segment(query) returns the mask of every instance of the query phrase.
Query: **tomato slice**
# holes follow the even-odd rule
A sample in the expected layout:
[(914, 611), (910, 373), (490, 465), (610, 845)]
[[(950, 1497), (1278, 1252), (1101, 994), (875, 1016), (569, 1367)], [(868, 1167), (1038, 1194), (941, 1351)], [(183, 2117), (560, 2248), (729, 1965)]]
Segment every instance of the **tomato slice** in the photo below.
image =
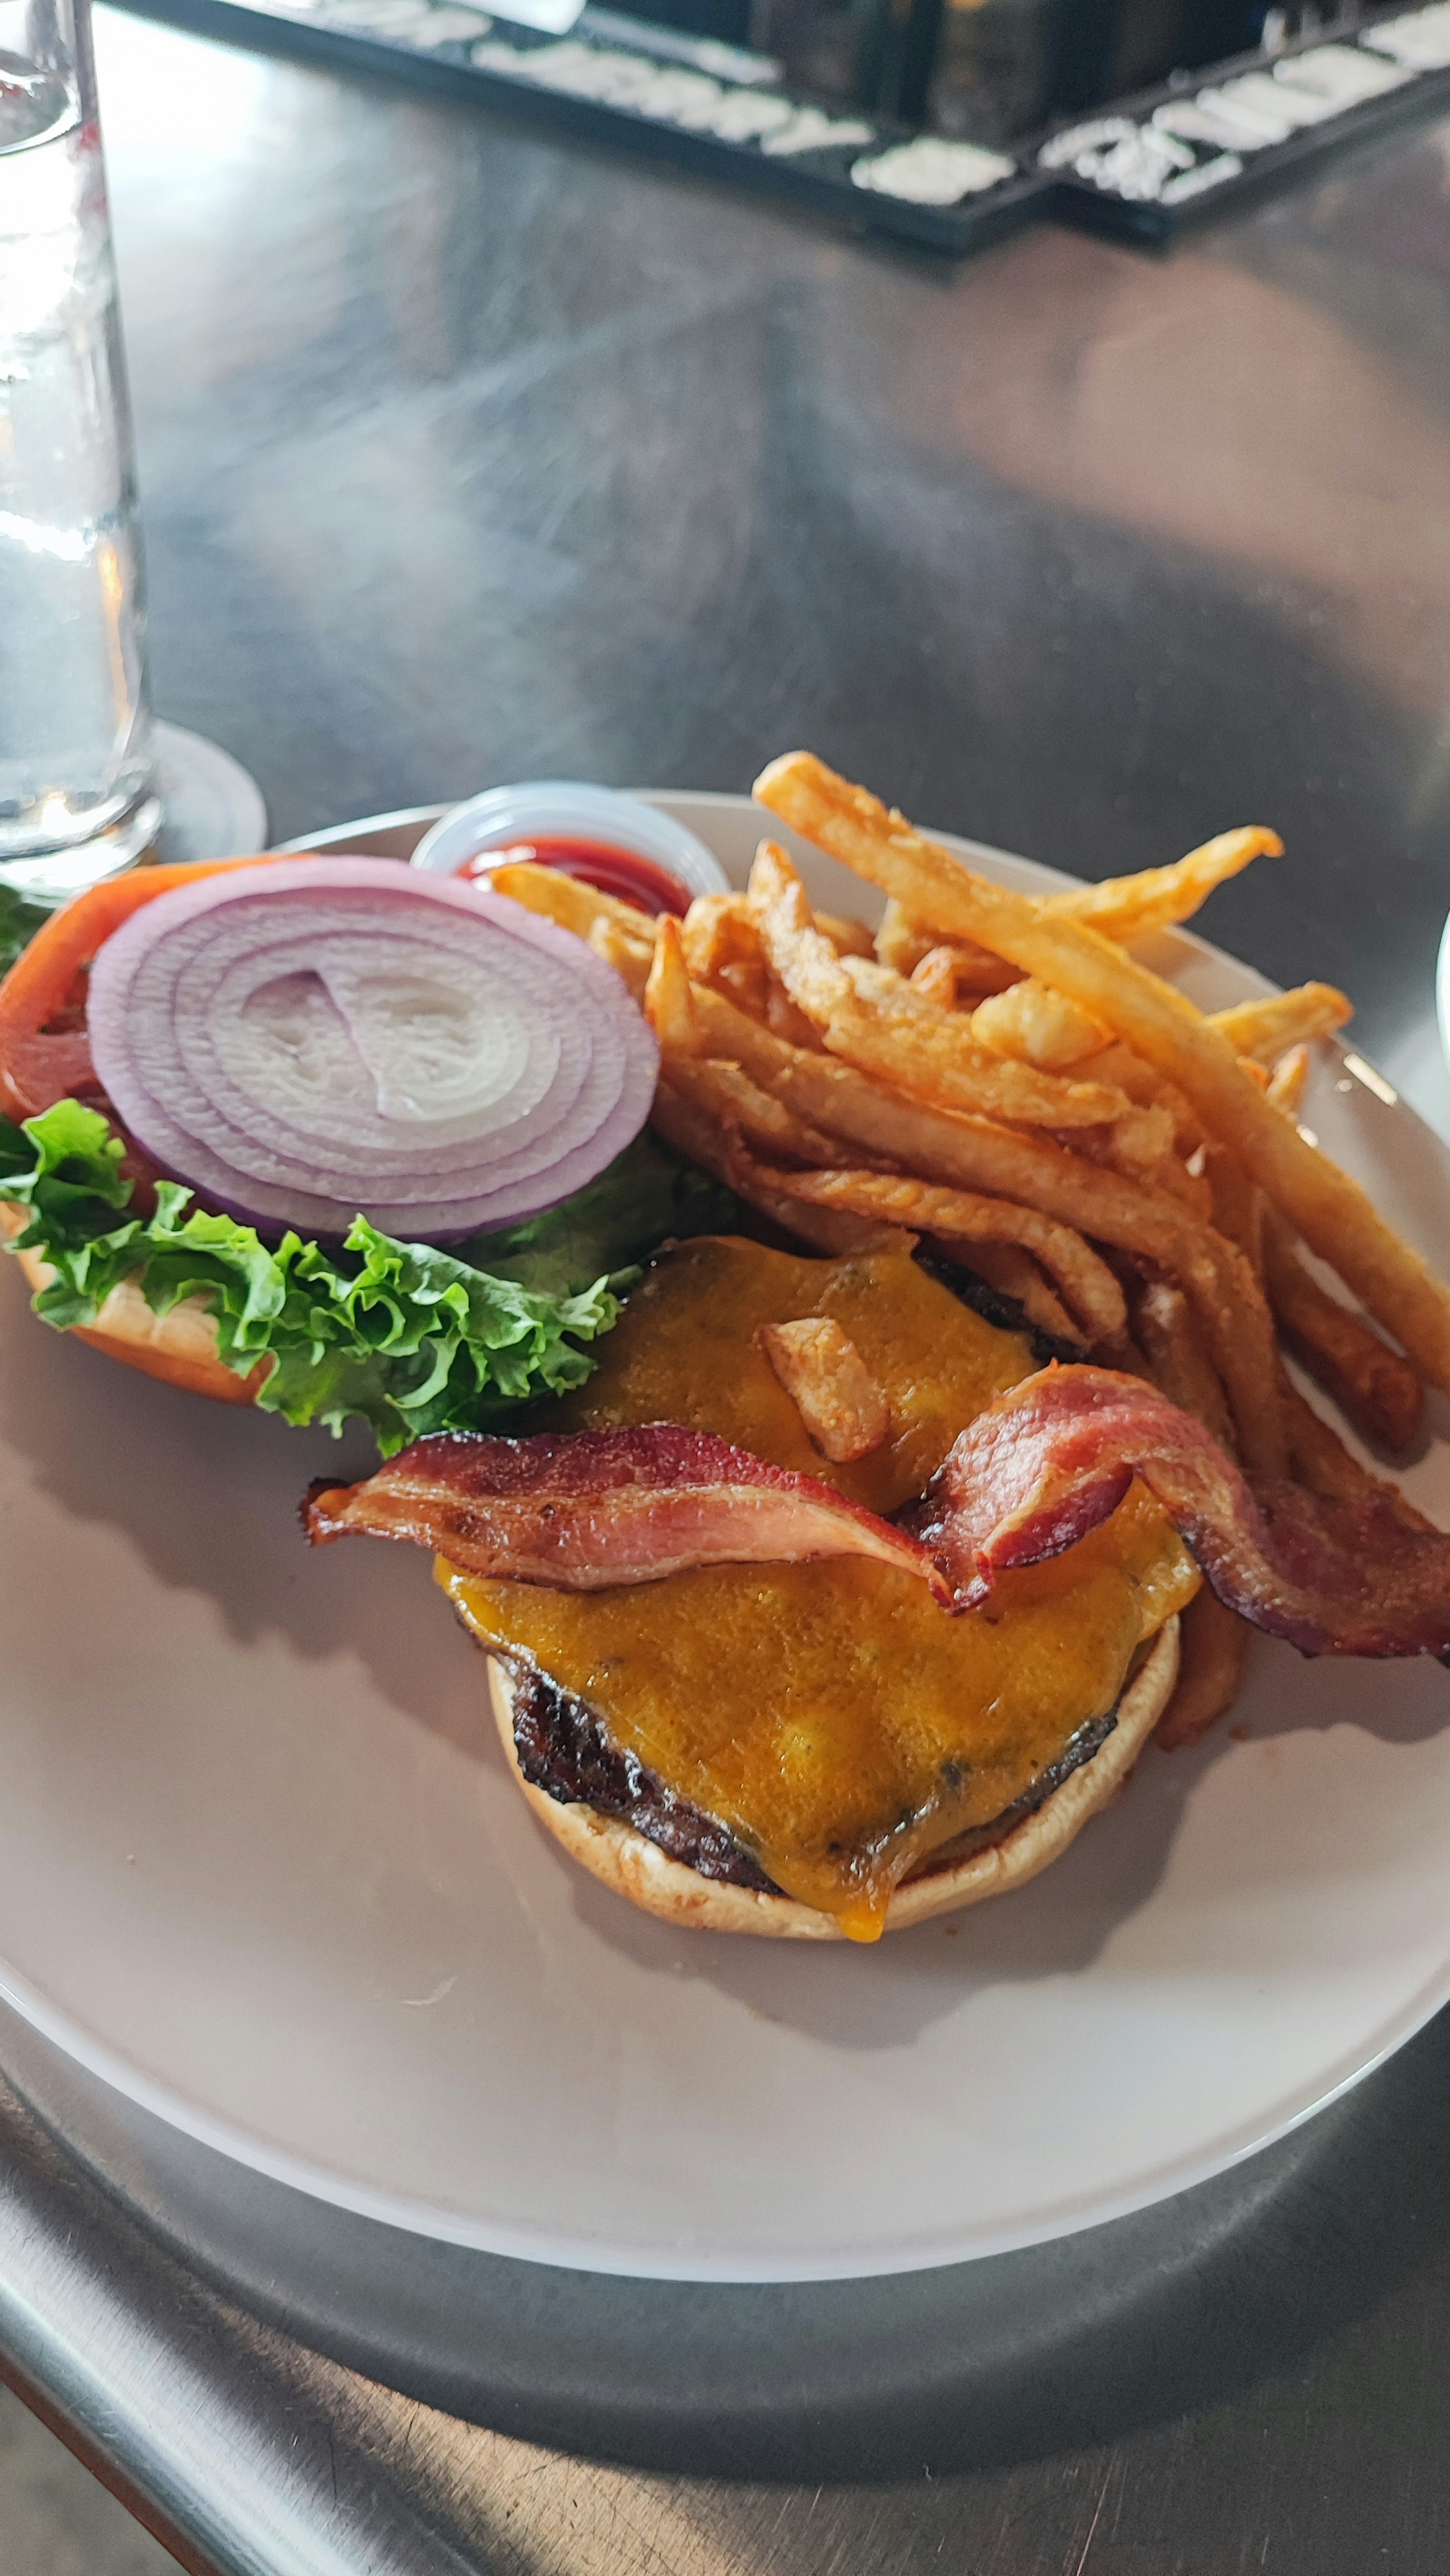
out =
[(73, 1001), (77, 982), (107, 938), (142, 905), (181, 885), (228, 868), (260, 864), (260, 858), (248, 857), (165, 866), (142, 867), (92, 888), (59, 908), (37, 933), (0, 984), (0, 1109), (16, 1120), (35, 1116), (62, 1098), (96, 1095), (99, 1088), (84, 1027), (46, 1034)]

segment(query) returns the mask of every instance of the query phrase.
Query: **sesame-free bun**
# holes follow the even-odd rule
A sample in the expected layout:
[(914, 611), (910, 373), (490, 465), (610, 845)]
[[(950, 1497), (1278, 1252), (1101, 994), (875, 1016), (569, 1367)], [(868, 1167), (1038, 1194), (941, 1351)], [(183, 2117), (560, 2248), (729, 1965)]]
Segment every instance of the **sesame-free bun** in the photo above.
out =
[[(244, 1378), (225, 1366), (218, 1356), (215, 1320), (206, 1304), (196, 1297), (182, 1301), (162, 1317), (152, 1311), (135, 1280), (126, 1280), (113, 1290), (100, 1309), (95, 1325), (69, 1327), (77, 1338), (152, 1377), (229, 1404), (252, 1404), (269, 1366), (265, 1361)], [(21, 1250), (16, 1256), (33, 1291), (38, 1291), (52, 1282), (55, 1273), (35, 1251)], [(28, 1223), (25, 1211), (12, 1203), (0, 1203), (0, 1228), (13, 1237)]]
[[(1178, 1671), (1178, 1620), (1175, 1615), (1155, 1637), (1118, 1703), (1116, 1726), (1101, 1747), (999, 1842), (953, 1861), (950, 1851), (932, 1856), (892, 1896), (885, 1930), (905, 1929), (1025, 1884), (1065, 1851), (1086, 1822), (1110, 1802), (1127, 1777), (1172, 1694)], [(580, 1803), (562, 1804), (524, 1778), (516, 1755), (511, 1678), (501, 1660), (488, 1658), (489, 1691), (499, 1734), (513, 1775), (539, 1822), (596, 1878), (644, 1910), (681, 1927), (791, 1939), (838, 1940), (846, 1937), (831, 1917), (796, 1900), (711, 1880), (671, 1857), (632, 1827)]]

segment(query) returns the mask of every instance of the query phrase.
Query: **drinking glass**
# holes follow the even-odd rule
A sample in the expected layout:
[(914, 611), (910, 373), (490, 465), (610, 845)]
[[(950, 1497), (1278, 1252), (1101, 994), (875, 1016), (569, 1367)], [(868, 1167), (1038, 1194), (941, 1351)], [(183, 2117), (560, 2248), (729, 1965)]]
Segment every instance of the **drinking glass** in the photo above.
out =
[(151, 838), (160, 818), (145, 662), (145, 589), (130, 413), (96, 100), (88, 0), (0, 0), (0, 882), (45, 904), (129, 865)]

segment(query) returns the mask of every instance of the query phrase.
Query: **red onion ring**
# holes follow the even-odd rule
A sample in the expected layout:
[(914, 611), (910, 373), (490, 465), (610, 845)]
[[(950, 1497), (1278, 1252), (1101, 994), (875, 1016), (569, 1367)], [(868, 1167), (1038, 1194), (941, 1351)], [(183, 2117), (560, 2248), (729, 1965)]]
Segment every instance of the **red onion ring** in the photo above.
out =
[(120, 1118), (155, 1162), (220, 1207), (272, 1229), (337, 1235), (361, 1212), (384, 1232), (442, 1241), (535, 1216), (595, 1178), (645, 1123), (659, 1067), (655, 1039), (620, 978), (581, 941), (497, 894), (381, 859), (301, 859), (200, 879), (144, 905), (101, 947), (91, 971), (87, 1019), (95, 1072)]

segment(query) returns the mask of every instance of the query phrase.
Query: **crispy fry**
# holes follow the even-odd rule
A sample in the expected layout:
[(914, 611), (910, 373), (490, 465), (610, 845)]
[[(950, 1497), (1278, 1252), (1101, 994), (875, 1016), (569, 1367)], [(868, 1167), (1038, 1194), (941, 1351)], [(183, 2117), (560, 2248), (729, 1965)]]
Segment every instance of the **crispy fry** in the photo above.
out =
[(1222, 1147), (1213, 1146), (1205, 1153), (1206, 1173), (1212, 1196), (1213, 1224), (1219, 1233), (1239, 1245), (1257, 1278), (1263, 1278), (1263, 1228), (1265, 1212), (1264, 1195), (1247, 1176), (1240, 1165)]
[(823, 1036), (827, 1051), (942, 1105), (1028, 1123), (1067, 1128), (1110, 1121), (1129, 1105), (1108, 1086), (1070, 1082), (996, 1055), (973, 1042), (968, 1028), (872, 960), (840, 959), (813, 926), (803, 887), (783, 852), (766, 842), (757, 857), (751, 879), (752, 903), (772, 968), (796, 1006)]
[(809, 1049), (818, 1048), (821, 1042), (815, 1023), (798, 1008), (781, 979), (772, 972), (767, 978), (765, 1024), (777, 1036), (790, 1043)]
[(680, 928), (684, 954), (690, 974), (698, 980), (713, 981), (723, 966), (745, 958), (760, 959), (760, 940), (745, 895), (713, 893), (693, 897)]
[(586, 940), (594, 922), (602, 918), (611, 921), (625, 939), (653, 951), (654, 920), (633, 906), (536, 862), (510, 862), (492, 871), (489, 890), (507, 897)]
[(702, 987), (696, 994), (711, 1054), (738, 1060), (755, 1081), (820, 1126), (924, 1178), (985, 1192), (1037, 1210), (1089, 1237), (1142, 1257), (1185, 1287), (1203, 1326), (1215, 1366), (1228, 1389), (1246, 1464), (1267, 1475), (1281, 1471), (1282, 1451), (1277, 1399), (1277, 1356), (1268, 1308), (1241, 1254), (1193, 1219), (1166, 1193), (1087, 1163), (1044, 1139), (918, 1104), (834, 1058), (784, 1046), (720, 996)]
[(1408, 1450), (1419, 1436), (1423, 1416), (1424, 1390), (1410, 1363), (1385, 1345), (1369, 1325), (1327, 1293), (1298, 1259), (1290, 1231), (1274, 1211), (1266, 1211), (1263, 1232), (1264, 1262), (1270, 1301), (1290, 1351), (1335, 1400), (1355, 1428), (1373, 1445), (1397, 1454)]
[(1121, 1346), (1127, 1321), (1122, 1287), (1107, 1266), (1073, 1230), (1040, 1216), (1035, 1210), (934, 1185), (906, 1176), (855, 1170), (828, 1170), (776, 1175), (784, 1194), (816, 1207), (837, 1208), (956, 1243), (1005, 1242), (1022, 1246), (1041, 1262), (1095, 1349), (1112, 1349)]
[(1160, 1105), (1168, 1109), (1174, 1123), (1176, 1150), (1187, 1158), (1204, 1142), (1202, 1126), (1185, 1095), (1170, 1081), (1120, 1041), (1116, 1041), (1093, 1060), (1094, 1077), (1114, 1084), (1139, 1106)]
[(1282, 855), (1283, 844), (1276, 832), (1260, 827), (1245, 827), (1219, 835), (1174, 864), (1042, 898), (1042, 912), (1087, 924), (1116, 942), (1132, 940), (1189, 918), (1217, 886), (1238, 873), (1259, 855)]
[(1272, 1104), (1292, 1119), (1296, 1119), (1301, 1106), (1311, 1064), (1309, 1046), (1300, 1043), (1288, 1050), (1274, 1065), (1266, 1095)]
[(1353, 1017), (1353, 1006), (1344, 994), (1326, 984), (1311, 982), (1273, 997), (1243, 1003), (1211, 1015), (1211, 1023), (1241, 1057), (1251, 1058), (1268, 1067), (1288, 1048), (1334, 1032)]
[(963, 1247), (953, 1247), (953, 1256), (988, 1285), (1021, 1309), (1028, 1323), (1054, 1340), (1083, 1348), (1081, 1329), (1066, 1310), (1031, 1255), (1015, 1244), (974, 1242), (968, 1255)]
[(954, 974), (954, 998), (958, 1003), (1003, 990), (1019, 979), (1020, 970), (971, 940), (942, 940), (941, 934), (913, 920), (902, 905), (888, 899), (874, 942), (876, 959), (909, 980), (928, 955), (942, 948), (951, 958)]
[(972, 1036), (993, 1051), (1028, 1062), (1045, 1071), (1062, 1072), (1095, 1055), (1111, 1042), (1111, 1032), (1070, 1000), (1033, 977), (1024, 977), (1009, 989), (980, 1003), (972, 1015)]
[(1229, 1043), (1175, 990), (1117, 949), (1083, 921), (1049, 913), (1028, 899), (977, 877), (860, 789), (850, 787), (809, 756), (797, 753), (771, 764), (755, 787), (759, 801), (843, 862), (952, 934), (979, 938), (1101, 1017), (1187, 1094), (1208, 1133), (1227, 1147), (1433, 1383), (1450, 1391), (1450, 1292), (1380, 1218), (1363, 1189), (1318, 1151), (1253, 1087)]
[(833, 1463), (850, 1463), (878, 1449), (890, 1435), (891, 1407), (856, 1346), (834, 1318), (818, 1317), (762, 1327), (758, 1338), (773, 1371), (791, 1399), (812, 1442)]
[(1238, 1447), (1223, 1389), (1207, 1355), (1192, 1312), (1182, 1292), (1163, 1281), (1148, 1282), (1132, 1305), (1132, 1331), (1154, 1381), (1171, 1402), (1195, 1416), (1232, 1456)]
[(1290, 1473), (1316, 1495), (1351, 1498), (1371, 1491), (1385, 1496), (1406, 1528), (1427, 1532), (1435, 1527), (1393, 1483), (1373, 1476), (1347, 1449), (1336, 1431), (1315, 1411), (1284, 1371), (1282, 1375), (1281, 1400), (1288, 1441)]
[(717, 985), (754, 1018), (765, 1020), (771, 977), (757, 926), (744, 894), (697, 896), (691, 903), (681, 930), (684, 954), (692, 979)]
[(818, 909), (814, 915), (816, 927), (828, 939), (840, 955), (853, 955), (865, 958), (873, 957), (875, 953), (874, 935), (866, 924), (858, 918), (837, 915)]
[(593, 952), (618, 973), (638, 1001), (643, 1002), (651, 964), (651, 952), (623, 931), (607, 915), (601, 915), (591, 923), (587, 933), (587, 943)]
[(1252, 1631), (1244, 1621), (1218, 1600), (1205, 1584), (1180, 1616), (1180, 1660), (1178, 1680), (1168, 1706), (1155, 1731), (1155, 1742), (1164, 1750), (1188, 1749), (1200, 1742), (1218, 1720), (1230, 1711), (1239, 1694)]
[(666, 1056), (697, 1056), (703, 1052), (703, 1039), (685, 959), (679, 923), (672, 916), (662, 914), (656, 922), (654, 952), (644, 997), (645, 1013)]
[(913, 968), (908, 979), (914, 989), (947, 1010), (958, 1007), (958, 973), (956, 956), (948, 943), (931, 948)]
[[(758, 1085), (735, 1063), (665, 1051), (665, 1078), (700, 1111), (726, 1127), (737, 1126), (749, 1142), (770, 1156), (796, 1160), (810, 1168), (835, 1165), (840, 1159), (840, 1142), (817, 1128)], [(890, 1168), (877, 1156), (860, 1156), (877, 1169)]]
[[(658, 1083), (650, 1123), (677, 1151), (725, 1183), (787, 1235), (808, 1243), (815, 1249), (837, 1257), (861, 1251), (885, 1239), (881, 1227), (841, 1212), (797, 1206), (774, 1187), (775, 1175), (744, 1157), (735, 1147), (735, 1137), (710, 1111), (704, 1110), (666, 1078)], [(892, 1233), (889, 1240), (910, 1245), (912, 1237)]]

